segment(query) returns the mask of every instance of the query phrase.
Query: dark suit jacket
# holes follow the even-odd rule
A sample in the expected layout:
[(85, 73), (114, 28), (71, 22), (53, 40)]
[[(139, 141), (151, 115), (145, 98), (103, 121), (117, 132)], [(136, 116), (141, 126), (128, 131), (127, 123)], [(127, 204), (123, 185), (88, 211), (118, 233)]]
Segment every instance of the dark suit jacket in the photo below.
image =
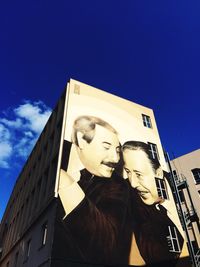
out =
[(129, 188), (125, 182), (114, 172), (111, 178), (107, 178), (92, 176), (88, 171), (83, 170), (79, 184), (85, 193), (85, 197), (81, 203), (63, 220), (62, 219), (64, 214), (61, 207), (61, 211), (58, 216), (58, 222), (59, 234), (60, 243), (58, 242), (60, 248), (57, 251), (57, 255), (65, 261), (72, 261), (85, 263), (104, 264), (112, 265), (115, 264), (128, 264), (129, 255), (131, 240), (131, 229), (128, 225), (128, 204)]
[[(144, 204), (138, 195), (136, 195), (134, 190), (132, 187), (132, 206), (134, 217), (134, 229), (136, 241), (141, 254), (148, 266), (163, 266), (171, 267), (175, 266), (179, 257), (183, 244), (183, 238), (180, 233), (178, 229), (175, 225), (167, 215), (166, 209), (161, 205), (159, 205), (160, 210), (156, 209), (156, 205), (148, 205)], [(171, 232), (175, 238), (174, 230), (179, 244), (180, 251), (177, 250), (178, 246), (175, 240), (173, 245), (169, 237)], [(177, 251), (172, 252), (174, 247)], [(137, 224), (135, 219), (137, 218)]]

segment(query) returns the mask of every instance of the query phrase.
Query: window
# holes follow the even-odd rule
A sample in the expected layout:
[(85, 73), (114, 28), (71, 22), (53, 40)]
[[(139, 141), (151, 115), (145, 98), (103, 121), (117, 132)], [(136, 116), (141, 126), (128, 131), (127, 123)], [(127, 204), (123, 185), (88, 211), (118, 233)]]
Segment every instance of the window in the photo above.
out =
[(46, 143), (44, 147), (44, 153), (46, 154), (47, 153), (48, 143)]
[(14, 263), (14, 267), (17, 267), (19, 255), (19, 252), (16, 252), (15, 257)]
[(46, 169), (45, 173), (44, 171), (44, 175), (42, 179), (42, 193), (43, 201), (45, 199), (47, 186), (48, 180), (49, 169)]
[(177, 173), (176, 170), (171, 171), (173, 172), (173, 175), (176, 182), (178, 179)]
[(38, 161), (40, 164), (41, 160), (41, 152), (40, 155), (38, 157)]
[(173, 174), (172, 179), (176, 182), (174, 183), (178, 184), (182, 181), (179, 179), (179, 177), (176, 170), (173, 170), (172, 172)]
[(24, 221), (24, 223), (25, 227), (28, 221), (30, 208), (29, 210), (29, 207), (30, 203), (29, 202), (29, 197), (27, 197), (25, 207), (25, 213), (26, 215)]
[(198, 246), (197, 241), (195, 240), (191, 240), (192, 245), (194, 253), (195, 254), (197, 254), (199, 249)]
[(168, 226), (169, 235), (167, 237), (169, 249), (170, 252), (181, 252), (178, 238), (177, 233), (177, 232), (176, 228), (172, 226)]
[(145, 127), (152, 128), (151, 120), (149, 116), (142, 114), (143, 124)]
[(159, 159), (158, 150), (157, 149), (157, 145), (152, 143), (148, 142), (149, 148), (149, 152), (150, 150), (153, 159)]
[(31, 239), (29, 239), (26, 244), (24, 261), (27, 261), (30, 255), (31, 245)]
[(159, 178), (155, 178), (157, 190), (158, 192), (158, 196), (164, 199), (169, 199), (167, 191), (166, 183), (165, 180)]
[(185, 199), (183, 190), (180, 189), (179, 191), (178, 189), (180, 200), (182, 203), (185, 202)]
[(33, 212), (34, 214), (34, 209), (32, 208), (34, 208), (35, 194), (35, 189), (34, 187), (32, 191), (31, 192), (30, 204), (31, 202), (30, 206), (29, 210), (30, 208), (30, 215), (31, 217)]
[(193, 169), (191, 170), (193, 174), (196, 184), (200, 184), (200, 169), (198, 168)]
[(36, 209), (40, 204), (40, 196), (41, 198), (40, 194), (41, 192), (42, 178), (40, 178), (37, 184), (37, 200), (35, 205)]
[(47, 238), (47, 222), (46, 222), (42, 225), (41, 232), (41, 242), (40, 247), (41, 247), (45, 246)]

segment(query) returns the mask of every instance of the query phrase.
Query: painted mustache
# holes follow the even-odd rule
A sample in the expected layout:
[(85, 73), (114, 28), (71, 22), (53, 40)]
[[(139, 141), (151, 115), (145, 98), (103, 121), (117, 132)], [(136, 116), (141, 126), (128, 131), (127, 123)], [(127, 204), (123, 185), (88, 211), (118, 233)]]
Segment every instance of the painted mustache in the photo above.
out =
[(117, 164), (112, 162), (105, 162), (103, 160), (101, 164), (103, 164), (111, 168), (116, 168), (117, 166)]

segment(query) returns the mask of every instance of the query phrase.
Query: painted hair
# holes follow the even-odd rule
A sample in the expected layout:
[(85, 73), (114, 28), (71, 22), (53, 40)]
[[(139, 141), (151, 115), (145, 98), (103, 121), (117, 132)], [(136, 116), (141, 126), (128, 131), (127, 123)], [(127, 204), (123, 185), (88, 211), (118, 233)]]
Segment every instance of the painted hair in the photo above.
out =
[(117, 132), (110, 124), (103, 120), (97, 117), (91, 116), (87, 116), (83, 115), (85, 116), (80, 116), (74, 121), (72, 133), (72, 142), (78, 146), (79, 146), (77, 136), (77, 132), (81, 132), (83, 135), (83, 139), (87, 141), (89, 143), (93, 140), (95, 133), (96, 125), (99, 125), (111, 131), (116, 134), (117, 134)]
[(149, 145), (143, 142), (137, 141), (128, 141), (124, 143), (122, 147), (122, 151), (129, 150), (139, 151), (143, 151), (147, 156), (155, 172), (160, 166), (160, 164), (157, 158), (154, 159), (151, 154)]

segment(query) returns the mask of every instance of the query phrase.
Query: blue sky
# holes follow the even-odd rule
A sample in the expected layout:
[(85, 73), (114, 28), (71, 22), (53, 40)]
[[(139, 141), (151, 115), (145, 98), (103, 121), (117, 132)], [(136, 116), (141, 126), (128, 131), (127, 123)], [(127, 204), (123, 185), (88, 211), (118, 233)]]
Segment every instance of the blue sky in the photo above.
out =
[(155, 114), (162, 143), (171, 156), (179, 156), (200, 148), (199, 132), (200, 128), (199, 112), (200, 80), (199, 76), (200, 68), (200, 1), (143, 1), (139, 0), (107, 1), (103, 0), (99, 1), (81, 0), (72, 1), (64, 0), (57, 1), (49, 0), (26, 0), (17, 1), (11, 0), (1, 2), (0, 17), (0, 86), (1, 90), (0, 109), (0, 219), (16, 179), (33, 145), (63, 90), (67, 81), (71, 78), (81, 81), (153, 109)]

